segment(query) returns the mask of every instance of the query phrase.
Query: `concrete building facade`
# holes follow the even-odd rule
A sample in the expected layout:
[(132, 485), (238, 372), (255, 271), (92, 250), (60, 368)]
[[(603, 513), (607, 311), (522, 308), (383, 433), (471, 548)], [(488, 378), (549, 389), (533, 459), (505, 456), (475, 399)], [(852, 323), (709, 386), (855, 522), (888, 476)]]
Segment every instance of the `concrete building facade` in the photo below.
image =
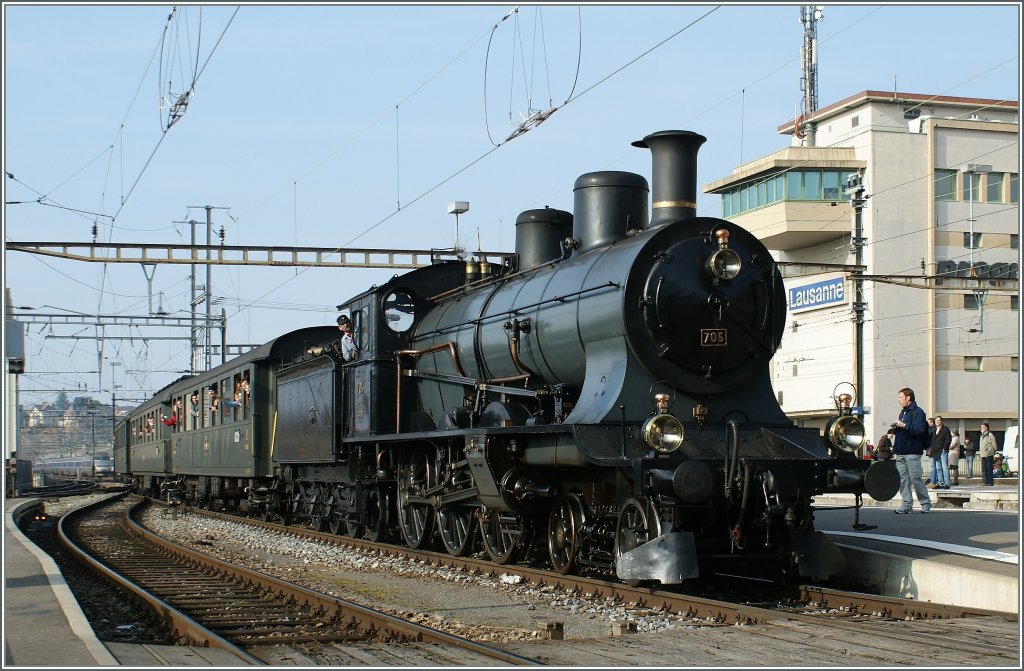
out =
[[(735, 168), (732, 175), (704, 186), (705, 193), (722, 194), (722, 216), (748, 229), (765, 243), (783, 268), (789, 301), (786, 333), (773, 361), (773, 385), (785, 412), (801, 425), (822, 427), (835, 410), (834, 396), (852, 388), (857, 377), (857, 306), (861, 303), (863, 319), (861, 382), (854, 404), (864, 408), (869, 437), (874, 443), (898, 414), (897, 391), (910, 386), (928, 415), (942, 415), (946, 424), (977, 440), (980, 423), (987, 420), (1000, 440), (1005, 429), (1019, 422), (1019, 238), (1021, 227), (1019, 204), (1019, 102), (874, 91), (864, 91), (777, 128), (792, 137), (791, 146)], [(859, 212), (864, 273), (862, 299), (858, 301), (853, 271), (858, 213), (851, 203), (851, 194), (864, 196)], [(864, 191), (846, 189), (849, 174), (859, 174)]]

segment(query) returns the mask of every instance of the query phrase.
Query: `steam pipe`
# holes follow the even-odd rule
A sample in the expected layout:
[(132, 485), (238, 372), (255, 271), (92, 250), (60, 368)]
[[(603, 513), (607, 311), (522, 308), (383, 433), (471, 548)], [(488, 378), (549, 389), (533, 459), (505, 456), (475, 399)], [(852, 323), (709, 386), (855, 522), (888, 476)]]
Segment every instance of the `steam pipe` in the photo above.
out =
[(724, 493), (727, 499), (731, 496), (733, 488), (733, 480), (735, 476), (738, 463), (738, 452), (739, 446), (738, 427), (735, 420), (730, 420), (727, 425), (728, 430), (727, 441), (731, 439), (732, 445), (729, 451), (729, 458), (726, 477)]

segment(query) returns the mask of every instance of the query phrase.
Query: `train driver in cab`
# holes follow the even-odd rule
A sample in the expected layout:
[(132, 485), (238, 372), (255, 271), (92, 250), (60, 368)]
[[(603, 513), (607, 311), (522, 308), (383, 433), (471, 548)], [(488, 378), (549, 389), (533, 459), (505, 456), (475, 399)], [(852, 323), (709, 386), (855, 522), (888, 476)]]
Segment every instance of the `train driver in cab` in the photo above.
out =
[(337, 319), (338, 328), (341, 334), (342, 357), (344, 361), (352, 361), (356, 358), (358, 351), (354, 343), (351, 320), (347, 315), (342, 314)]

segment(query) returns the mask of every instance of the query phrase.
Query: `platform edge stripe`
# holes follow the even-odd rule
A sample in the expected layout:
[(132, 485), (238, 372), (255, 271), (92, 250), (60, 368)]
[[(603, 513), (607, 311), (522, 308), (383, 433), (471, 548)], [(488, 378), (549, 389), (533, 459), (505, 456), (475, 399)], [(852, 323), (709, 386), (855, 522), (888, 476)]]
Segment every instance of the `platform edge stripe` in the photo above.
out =
[[(52, 590), (72, 630), (81, 641), (97, 663), (104, 666), (120, 666), (119, 662), (97, 637), (60, 571), (51, 557), (39, 548), (19, 530), (14, 522), (14, 514), (24, 506), (17, 506), (5, 511), (5, 525), (8, 532), (37, 559), (40, 564)], [(37, 500), (26, 501), (26, 505), (36, 505)]]

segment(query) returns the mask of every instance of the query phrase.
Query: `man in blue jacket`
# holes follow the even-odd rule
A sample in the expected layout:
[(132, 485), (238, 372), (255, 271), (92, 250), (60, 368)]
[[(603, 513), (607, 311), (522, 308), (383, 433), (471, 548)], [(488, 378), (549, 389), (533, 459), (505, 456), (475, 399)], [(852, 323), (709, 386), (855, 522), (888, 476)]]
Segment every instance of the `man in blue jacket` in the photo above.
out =
[(929, 430), (925, 412), (916, 404), (913, 389), (903, 388), (898, 393), (898, 401), (902, 409), (898, 419), (892, 426), (894, 437), (893, 453), (900, 479), (900, 493), (903, 504), (894, 511), (898, 514), (907, 514), (913, 511), (913, 495), (915, 491), (923, 514), (931, 511), (931, 502), (928, 490), (923, 481), (921, 463), (923, 454), (929, 447)]

